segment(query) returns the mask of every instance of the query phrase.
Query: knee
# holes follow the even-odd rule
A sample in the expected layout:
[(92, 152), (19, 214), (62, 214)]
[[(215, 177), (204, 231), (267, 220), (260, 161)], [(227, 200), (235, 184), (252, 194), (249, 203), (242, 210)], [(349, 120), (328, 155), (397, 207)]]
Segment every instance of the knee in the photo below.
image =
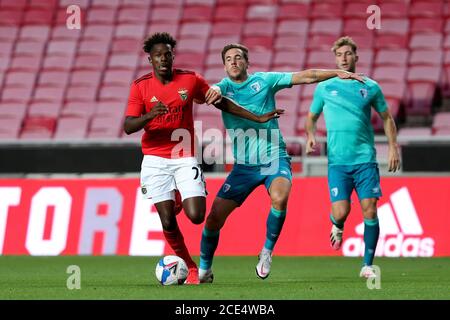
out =
[(334, 219), (338, 222), (345, 222), (346, 219), (349, 213), (349, 210), (346, 208), (337, 208), (333, 210), (333, 215)]
[(364, 218), (369, 219), (373, 219), (377, 218), (377, 211), (376, 206), (372, 207), (364, 208), (363, 211), (362, 209)]
[(273, 192), (271, 195), (271, 201), (272, 207), (278, 210), (286, 210), (288, 201), (288, 194), (285, 194), (281, 192)]
[(203, 223), (205, 219), (205, 210), (198, 210), (198, 211), (194, 213), (192, 212), (185, 212), (192, 223), (197, 225)]

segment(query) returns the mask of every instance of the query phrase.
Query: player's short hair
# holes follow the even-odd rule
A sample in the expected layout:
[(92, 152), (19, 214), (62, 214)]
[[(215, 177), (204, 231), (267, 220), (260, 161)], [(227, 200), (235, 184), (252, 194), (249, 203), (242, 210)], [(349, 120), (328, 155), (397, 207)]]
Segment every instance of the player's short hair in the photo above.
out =
[(336, 50), (343, 46), (347, 45), (350, 46), (355, 54), (357, 53), (357, 46), (355, 42), (352, 38), (348, 36), (344, 36), (335, 41), (331, 50), (334, 54), (336, 54)]
[(247, 61), (245, 62), (249, 62), (248, 55), (248, 51), (249, 51), (247, 47), (241, 44), (233, 43), (231, 44), (229, 44), (224, 47), (221, 54), (222, 58), (223, 64), (225, 64), (225, 53), (229, 50), (234, 48), (242, 50), (244, 58)]
[(175, 48), (177, 42), (176, 41), (170, 34), (166, 32), (161, 32), (163, 33), (155, 33), (145, 40), (143, 48), (144, 52), (151, 54), (150, 53), (154, 45), (159, 44), (168, 44), (171, 46), (172, 50)]

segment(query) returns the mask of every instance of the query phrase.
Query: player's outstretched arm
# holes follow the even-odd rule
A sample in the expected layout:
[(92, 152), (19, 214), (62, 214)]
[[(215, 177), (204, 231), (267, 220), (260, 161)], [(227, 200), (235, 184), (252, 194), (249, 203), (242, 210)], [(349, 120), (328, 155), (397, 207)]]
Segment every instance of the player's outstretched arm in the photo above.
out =
[(320, 115), (310, 112), (309, 111), (305, 125), (305, 129), (307, 136), (306, 148), (306, 152), (307, 154), (311, 153), (315, 151), (316, 143), (315, 137), (314, 132), (315, 134), (316, 123)]
[(389, 145), (388, 150), (388, 170), (394, 172), (400, 169), (400, 159), (398, 151), (398, 147), (396, 138), (397, 136), (397, 131), (394, 119), (393, 118), (389, 111), (385, 111), (379, 113), (382, 119), (383, 119), (385, 135), (387, 136)]
[(135, 117), (129, 116), (126, 117), (124, 123), (124, 130), (126, 134), (131, 134), (140, 130), (145, 127), (146, 124), (153, 119), (158, 116), (166, 114), (168, 111), (167, 106), (159, 102), (149, 111), (149, 112), (139, 117)]
[(310, 69), (294, 73), (292, 79), (292, 85), (304, 84), (308, 84), (320, 82), (334, 77), (338, 77), (342, 79), (354, 79), (364, 83), (363, 77), (359, 74), (337, 69), (336, 70), (316, 69)]
[(251, 112), (240, 106), (230, 99), (226, 97), (222, 97), (220, 101), (214, 104), (215, 107), (225, 112), (227, 112), (239, 117), (247, 119), (255, 122), (262, 123), (266, 122), (274, 118), (279, 118), (280, 115), (284, 113), (284, 109), (277, 109), (262, 115), (257, 115)]

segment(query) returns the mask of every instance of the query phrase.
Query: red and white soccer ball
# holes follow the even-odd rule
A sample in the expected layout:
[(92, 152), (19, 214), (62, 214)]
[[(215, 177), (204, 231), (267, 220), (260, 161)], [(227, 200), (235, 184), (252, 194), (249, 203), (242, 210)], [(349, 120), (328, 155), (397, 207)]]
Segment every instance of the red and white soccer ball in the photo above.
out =
[(163, 285), (178, 285), (183, 284), (187, 277), (188, 273), (188, 268), (186, 262), (181, 258), (177, 256), (173, 255), (169, 255), (160, 259), (156, 266), (155, 274), (158, 281)]

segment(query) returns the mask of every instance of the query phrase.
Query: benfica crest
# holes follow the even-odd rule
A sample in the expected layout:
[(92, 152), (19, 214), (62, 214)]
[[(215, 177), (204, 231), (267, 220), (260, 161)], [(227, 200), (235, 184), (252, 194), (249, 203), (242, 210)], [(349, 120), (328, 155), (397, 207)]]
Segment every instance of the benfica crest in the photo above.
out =
[(180, 97), (184, 102), (188, 97), (188, 90), (184, 89), (179, 89), (178, 92), (180, 96)]

